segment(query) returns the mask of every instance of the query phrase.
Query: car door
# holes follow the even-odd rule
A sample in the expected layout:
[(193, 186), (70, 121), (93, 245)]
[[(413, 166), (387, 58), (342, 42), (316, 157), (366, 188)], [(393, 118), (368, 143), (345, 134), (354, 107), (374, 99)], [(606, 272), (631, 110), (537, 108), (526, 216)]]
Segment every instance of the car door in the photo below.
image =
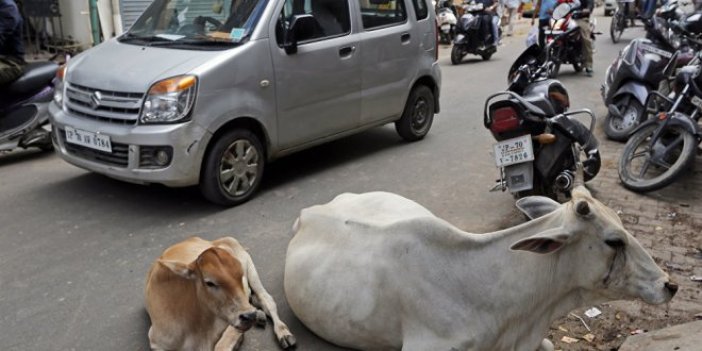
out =
[(362, 100), (361, 123), (366, 124), (398, 116), (402, 113), (410, 84), (416, 73), (416, 64), (419, 53), (420, 34), (409, 19), (407, 3), (403, 0), (353, 0), (359, 3), (362, 18), (361, 49)]
[[(359, 36), (354, 30), (355, 25), (351, 19), (351, 11), (355, 9), (348, 0), (285, 0), (279, 15), (271, 26), (271, 49), (274, 67), (278, 122), (279, 148), (283, 150), (358, 127), (360, 119), (361, 79), (360, 71)], [(287, 55), (282, 46), (284, 29), (290, 22), (293, 15), (309, 14), (313, 16), (318, 24), (317, 30), (302, 33), (303, 38), (298, 38), (298, 46), (297, 53)]]

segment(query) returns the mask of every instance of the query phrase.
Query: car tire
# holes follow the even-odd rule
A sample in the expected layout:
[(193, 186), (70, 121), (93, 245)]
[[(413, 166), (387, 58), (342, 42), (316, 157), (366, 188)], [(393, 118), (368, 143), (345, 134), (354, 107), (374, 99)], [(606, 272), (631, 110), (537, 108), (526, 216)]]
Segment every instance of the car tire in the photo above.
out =
[(417, 85), (411, 92), (406, 103), (403, 113), (400, 119), (395, 122), (395, 127), (398, 134), (407, 141), (415, 141), (423, 139), (430, 129), (433, 122), (435, 107), (434, 95), (431, 89), (424, 85)]
[(225, 206), (236, 206), (249, 200), (256, 192), (260, 184), (265, 169), (265, 151), (258, 136), (246, 129), (232, 129), (219, 136), (214, 142), (205, 156), (201, 173), (200, 186), (201, 192), (206, 199), (214, 203)]

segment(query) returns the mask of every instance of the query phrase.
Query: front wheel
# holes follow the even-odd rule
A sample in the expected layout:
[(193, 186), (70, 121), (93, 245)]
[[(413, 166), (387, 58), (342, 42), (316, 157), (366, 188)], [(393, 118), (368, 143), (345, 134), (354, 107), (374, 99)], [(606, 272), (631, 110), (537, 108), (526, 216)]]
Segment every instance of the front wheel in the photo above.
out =
[(261, 141), (255, 134), (246, 129), (233, 129), (223, 134), (215, 140), (212, 146), (205, 156), (200, 182), (200, 189), (204, 197), (214, 203), (226, 206), (234, 206), (247, 201), (253, 196), (259, 185), (264, 172), (265, 154)]
[(670, 184), (693, 164), (697, 142), (694, 136), (679, 126), (668, 126), (660, 133), (660, 137), (654, 142), (652, 138), (661, 126), (651, 125), (640, 130), (631, 137), (625, 146), (618, 164), (619, 177), (625, 187), (636, 192), (647, 192), (662, 188)]
[(425, 137), (431, 127), (433, 120), (435, 108), (434, 101), (434, 95), (431, 89), (424, 85), (418, 85), (411, 91), (401, 118), (395, 122), (396, 131), (402, 138), (408, 141), (416, 141)]
[(605, 119), (604, 127), (604, 131), (608, 138), (615, 141), (626, 141), (632, 131), (639, 125), (643, 111), (643, 107), (637, 99), (631, 96), (626, 104), (617, 104), (620, 111), (622, 111), (622, 116), (620, 117), (613, 116), (612, 114), (608, 113)]
[(459, 46), (459, 45), (454, 44), (452, 48), (451, 55), (451, 64), (456, 65), (460, 63), (462, 59), (463, 55)]
[(551, 64), (548, 69), (548, 77), (552, 79), (558, 78), (557, 77), (558, 75), (560, 70), (561, 62), (551, 62)]
[(613, 15), (610, 27), (610, 35), (613, 43), (618, 43), (624, 30), (624, 15), (618, 8)]

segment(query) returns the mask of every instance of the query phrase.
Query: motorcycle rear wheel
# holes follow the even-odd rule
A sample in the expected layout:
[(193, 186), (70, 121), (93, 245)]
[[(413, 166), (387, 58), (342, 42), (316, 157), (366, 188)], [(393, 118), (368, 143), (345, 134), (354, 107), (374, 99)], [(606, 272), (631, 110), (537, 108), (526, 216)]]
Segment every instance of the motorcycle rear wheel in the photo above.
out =
[[(686, 170), (692, 165), (696, 152), (697, 141), (694, 136), (679, 126), (668, 126), (654, 145), (651, 145), (651, 138), (658, 129), (659, 125), (652, 125), (640, 130), (631, 137), (625, 146), (618, 164), (618, 171), (620, 180), (625, 187), (636, 192), (646, 192), (660, 189), (672, 183)], [(665, 150), (664, 159), (658, 165), (653, 164), (651, 152), (661, 152)], [(643, 158), (643, 164), (636, 175), (632, 163), (638, 158)], [(663, 171), (652, 178), (644, 178), (651, 167), (655, 171)]]

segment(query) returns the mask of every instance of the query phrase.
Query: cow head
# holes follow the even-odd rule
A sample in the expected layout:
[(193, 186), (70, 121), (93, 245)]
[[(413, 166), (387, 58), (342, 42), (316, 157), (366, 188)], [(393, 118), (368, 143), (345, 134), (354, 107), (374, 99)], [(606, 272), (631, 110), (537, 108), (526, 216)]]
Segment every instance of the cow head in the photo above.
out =
[(551, 224), (544, 231), (518, 241), (512, 245), (511, 250), (521, 250), (541, 254), (546, 254), (555, 260), (556, 269), (573, 282), (575, 286), (590, 295), (596, 300), (610, 300), (628, 298), (640, 298), (650, 304), (660, 304), (669, 301), (677, 291), (678, 286), (670, 282), (668, 275), (661, 270), (641, 245), (624, 227), (616, 212), (594, 199), (582, 185), (573, 191), (572, 200), (562, 205), (545, 197), (529, 197), (518, 200), (517, 205), (531, 219), (555, 212), (542, 222)]
[(256, 309), (249, 304), (250, 291), (243, 268), (239, 260), (235, 259), (230, 252), (220, 248), (212, 247), (202, 252), (195, 261), (188, 264), (177, 262), (160, 260), (159, 262), (176, 274), (186, 279), (192, 280), (195, 285), (198, 300), (220, 318), (226, 320), (234, 327), (242, 332), (251, 328), (256, 319)]

